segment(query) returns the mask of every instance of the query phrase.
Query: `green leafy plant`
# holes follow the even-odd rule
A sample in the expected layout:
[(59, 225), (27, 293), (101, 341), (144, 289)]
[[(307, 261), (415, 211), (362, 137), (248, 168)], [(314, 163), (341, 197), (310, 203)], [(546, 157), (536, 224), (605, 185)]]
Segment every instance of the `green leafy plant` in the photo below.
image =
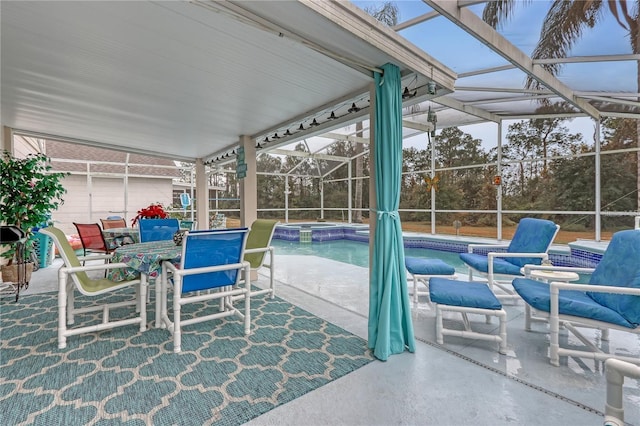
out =
[[(8, 151), (4, 151), (0, 159), (0, 180), (2, 184), (0, 188), (0, 223), (8, 225), (16, 225), (24, 231), (27, 237), (33, 235), (33, 228), (49, 224), (50, 214), (63, 204), (62, 196), (67, 192), (61, 182), (69, 173), (51, 172), (52, 167), (49, 158), (43, 154), (30, 154), (25, 158), (17, 158), (11, 155)], [(11, 247), (6, 251), (2, 253), (2, 257), (10, 259), (11, 264), (15, 253)], [(33, 242), (28, 240), (26, 246), (27, 258), (30, 258), (33, 247)]]

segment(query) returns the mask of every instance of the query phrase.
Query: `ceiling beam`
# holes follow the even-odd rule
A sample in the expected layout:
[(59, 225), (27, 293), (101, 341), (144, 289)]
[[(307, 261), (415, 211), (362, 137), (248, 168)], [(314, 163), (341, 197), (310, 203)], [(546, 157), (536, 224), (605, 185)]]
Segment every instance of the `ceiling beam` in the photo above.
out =
[(354, 142), (366, 144), (369, 144), (369, 138), (365, 138), (356, 136), (353, 136), (336, 133), (327, 133), (320, 136), (327, 138), (341, 141)]
[(432, 11), (421, 15), (406, 21), (398, 24), (391, 28), (396, 31), (400, 31), (411, 27), (427, 21), (440, 16), (440, 14), (434, 11)]
[(441, 105), (472, 115), (481, 119), (490, 121), (498, 123), (501, 119), (499, 116), (490, 112), (470, 105), (467, 105), (460, 101), (451, 97), (447, 96), (443, 96), (432, 100)]
[[(354, 36), (375, 46), (399, 63), (415, 72), (432, 80), (447, 90), (452, 91), (457, 76), (455, 72), (423, 51), (390, 28), (364, 12), (356, 6), (349, 2), (344, 2), (320, 0), (307, 0), (302, 3), (337, 25), (341, 29), (349, 32)], [(372, 64), (379, 67), (384, 64)]]
[(304, 151), (291, 150), (275, 149), (271, 149), (273, 150), (268, 150), (268, 154), (272, 154), (279, 155), (295, 157), (307, 158), (319, 160), (332, 161), (344, 162), (348, 160), (343, 157), (332, 155), (320, 153), (312, 153)]
[(13, 129), (14, 134), (30, 137), (82, 145), (110, 150), (120, 152), (132, 153), (184, 162), (194, 162), (196, 159), (186, 156), (178, 156), (159, 153), (158, 151), (153, 151), (128, 147), (90, 140), (67, 137), (46, 133), (20, 129)]
[(600, 114), (598, 110), (583, 99), (576, 97), (572, 90), (565, 85), (549, 72), (539, 65), (533, 63), (532, 59), (487, 24), (479, 17), (469, 10), (458, 6), (457, 2), (453, 2), (441, 0), (422, 0), (427, 4), (461, 28), (517, 67), (583, 112), (594, 118), (599, 118)]

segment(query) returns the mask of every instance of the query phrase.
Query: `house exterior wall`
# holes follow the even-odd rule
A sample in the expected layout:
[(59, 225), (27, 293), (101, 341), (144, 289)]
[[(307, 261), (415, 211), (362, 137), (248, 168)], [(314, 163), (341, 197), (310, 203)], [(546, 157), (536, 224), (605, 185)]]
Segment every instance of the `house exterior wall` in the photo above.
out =
[(166, 206), (170, 206), (172, 201), (172, 181), (169, 177), (164, 179), (154, 178), (130, 177), (128, 184), (128, 203), (125, 203), (124, 178), (100, 177), (92, 176), (89, 183), (86, 175), (70, 175), (62, 182), (68, 192), (64, 195), (64, 204), (56, 211), (52, 213), (53, 223), (67, 234), (75, 234), (76, 232), (73, 222), (84, 223), (100, 223), (100, 219), (110, 216), (124, 216), (129, 225), (139, 209), (143, 208), (152, 203), (161, 203)]

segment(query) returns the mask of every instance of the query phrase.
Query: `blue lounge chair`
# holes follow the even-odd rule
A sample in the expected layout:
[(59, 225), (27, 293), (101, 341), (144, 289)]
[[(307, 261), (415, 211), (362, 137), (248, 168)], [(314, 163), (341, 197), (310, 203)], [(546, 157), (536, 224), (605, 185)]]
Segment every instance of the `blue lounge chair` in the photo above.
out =
[(521, 269), (525, 264), (535, 264), (540, 265), (542, 261), (548, 259), (548, 251), (560, 227), (552, 221), (532, 218), (524, 218), (519, 222), (511, 242), (507, 245), (494, 245), (472, 244), (468, 245), (468, 253), (461, 253), (460, 258), (469, 268), (469, 281), (474, 281), (473, 272), (486, 277), (490, 290), (495, 291), (494, 286), (498, 288), (503, 292), (495, 295), (501, 300), (510, 299), (517, 299), (518, 297), (509, 286), (514, 276), (522, 276)]
[[(236, 315), (244, 320), (244, 333), (250, 334), (250, 280), (240, 280), (241, 274), (250, 275), (250, 263), (243, 260), (248, 228), (235, 228), (237, 229), (200, 231), (185, 234), (182, 246), (182, 254), (179, 267), (169, 262), (163, 262), (161, 284), (161, 327), (167, 327), (173, 336), (174, 352), (181, 352), (181, 328), (185, 325)], [(214, 313), (182, 319), (181, 314), (182, 305), (220, 299), (220, 307), (215, 306)], [(173, 285), (173, 315), (170, 319), (168, 312), (168, 286)], [(234, 296), (244, 296), (244, 313), (232, 304)]]
[(174, 235), (180, 228), (178, 219), (139, 219), (140, 242), (144, 242), (168, 240), (172, 240)]
[[(633, 363), (640, 364), (640, 358), (623, 356), (603, 352), (578, 331), (578, 327), (597, 328), (603, 330), (602, 340), (608, 340), (608, 329), (620, 330), (640, 335), (640, 230), (628, 230), (615, 233), (596, 269), (563, 267), (548, 267), (529, 265), (525, 266), (525, 275), (536, 269), (559, 271), (571, 271), (581, 273), (592, 273), (588, 284), (557, 282), (548, 283), (527, 278), (517, 278), (513, 280), (513, 286), (518, 295), (538, 314), (548, 318), (550, 330), (550, 360), (553, 365), (559, 366), (559, 357), (563, 355), (589, 358), (599, 360), (614, 358)], [(559, 330), (561, 324), (587, 345), (588, 350), (582, 350), (559, 348)], [(531, 323), (527, 317), (527, 327)]]

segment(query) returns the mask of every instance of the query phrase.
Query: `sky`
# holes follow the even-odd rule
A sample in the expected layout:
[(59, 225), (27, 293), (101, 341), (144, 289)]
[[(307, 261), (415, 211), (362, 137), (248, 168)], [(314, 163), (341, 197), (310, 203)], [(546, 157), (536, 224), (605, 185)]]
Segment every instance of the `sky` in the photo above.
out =
[[(503, 65), (508, 62), (445, 18), (438, 17), (419, 25), (400, 31), (401, 35), (457, 73)], [(590, 91), (617, 91), (637, 93), (637, 64), (633, 61), (618, 61), (620, 62), (564, 64), (557, 78), (575, 90)], [(632, 53), (627, 32), (617, 22), (604, 4), (602, 13), (596, 25), (583, 33), (570, 52), (568, 56), (581, 56), (623, 54)], [(510, 42), (524, 52), (530, 55), (536, 46), (545, 16), (552, 2), (547, 0), (516, 3), (511, 18), (498, 29)], [(521, 88), (524, 82), (524, 73), (518, 70), (502, 72), (458, 79), (455, 85), (495, 85)], [(496, 145), (497, 123), (483, 123), (458, 127), (464, 132), (482, 141), (483, 149), (488, 150)], [(400, 15), (398, 21), (402, 22), (431, 11), (430, 7), (420, 0), (396, 0)], [(595, 124), (591, 118), (576, 118), (564, 124), (573, 133), (581, 133), (585, 142), (592, 143)], [(404, 141), (404, 147), (426, 148), (427, 142), (425, 133)], [(353, 1), (360, 8), (384, 4), (385, 1)], [(502, 135), (506, 137), (508, 127), (515, 120), (504, 120)], [(479, 4), (470, 7), (476, 14), (481, 15), (484, 4)], [(326, 145), (327, 139), (317, 144), (310, 140), (311, 149)]]
[[(402, 30), (400, 34), (457, 73), (504, 65), (505, 60), (444, 17), (438, 17), (424, 23)], [(637, 81), (637, 65), (635, 61), (619, 61), (621, 62), (564, 64), (557, 78), (577, 91), (607, 91), (638, 92)], [(580, 56), (630, 54), (631, 48), (627, 31), (618, 24), (607, 6), (603, 3), (602, 12), (595, 26), (583, 32), (580, 38), (569, 52), (569, 56)], [(552, 1), (538, 0), (529, 2), (516, 2), (510, 18), (497, 30), (513, 44), (528, 55), (532, 53), (539, 39), (540, 31)], [(458, 79), (455, 85), (474, 85), (481, 80), (485, 86), (492, 79), (499, 79), (492, 83), (505, 87), (522, 87), (524, 74), (514, 71), (511, 75), (505, 72)], [(495, 146), (497, 135), (497, 124), (492, 122), (459, 127), (462, 131), (482, 140), (485, 150)], [(403, 22), (433, 10), (422, 1), (414, 0), (392, 1), (399, 9), (399, 22)], [(594, 121), (589, 118), (576, 118), (564, 125), (573, 133), (582, 133), (586, 142), (593, 143)], [(419, 148), (426, 146), (426, 135), (405, 140), (405, 147), (412, 146)], [(385, 1), (351, 1), (361, 8), (385, 3)], [(477, 15), (481, 16), (484, 3), (469, 7)], [(508, 125), (515, 121), (506, 119), (503, 123), (503, 136), (506, 136)]]

